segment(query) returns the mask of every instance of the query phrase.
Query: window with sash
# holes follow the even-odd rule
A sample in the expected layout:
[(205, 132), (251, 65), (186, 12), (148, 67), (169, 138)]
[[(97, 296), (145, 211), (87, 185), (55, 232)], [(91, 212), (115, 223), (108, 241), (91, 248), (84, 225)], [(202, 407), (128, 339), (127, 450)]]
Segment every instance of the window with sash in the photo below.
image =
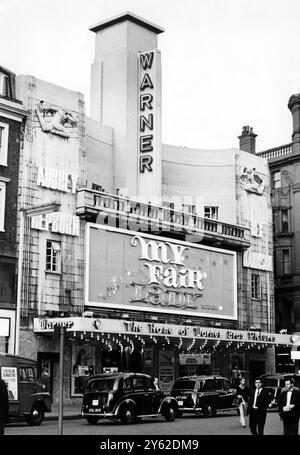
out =
[(46, 245), (46, 271), (49, 272), (53, 272), (60, 273), (61, 269), (61, 243), (57, 241), (47, 240)]
[(251, 274), (251, 298), (254, 299), (259, 299), (260, 297), (260, 278), (258, 274)]
[(218, 220), (218, 207), (216, 206), (205, 206), (204, 209), (204, 217), (212, 219)]
[(2, 123), (0, 123), (0, 166), (7, 166), (8, 146), (8, 134), (9, 128), (8, 124)]

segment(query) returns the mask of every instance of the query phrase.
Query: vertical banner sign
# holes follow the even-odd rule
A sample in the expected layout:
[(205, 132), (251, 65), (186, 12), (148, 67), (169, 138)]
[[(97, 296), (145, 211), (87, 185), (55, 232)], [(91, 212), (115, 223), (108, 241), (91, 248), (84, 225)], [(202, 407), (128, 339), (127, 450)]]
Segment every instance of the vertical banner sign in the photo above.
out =
[(170, 392), (174, 383), (174, 350), (160, 350), (159, 353), (159, 388), (164, 392)]
[(144, 351), (144, 366), (145, 368), (149, 367), (152, 368), (153, 366), (153, 348), (145, 348)]
[(18, 400), (18, 396), (17, 377), (17, 368), (15, 367), (1, 367), (1, 377), (6, 383), (8, 391), (8, 395), (9, 401), (16, 400)]
[(139, 81), (138, 93), (139, 97), (138, 134), (138, 156), (139, 178), (139, 195), (150, 198), (150, 196), (160, 196), (160, 177), (161, 155), (161, 84), (160, 61), (160, 52), (156, 50), (138, 53)]

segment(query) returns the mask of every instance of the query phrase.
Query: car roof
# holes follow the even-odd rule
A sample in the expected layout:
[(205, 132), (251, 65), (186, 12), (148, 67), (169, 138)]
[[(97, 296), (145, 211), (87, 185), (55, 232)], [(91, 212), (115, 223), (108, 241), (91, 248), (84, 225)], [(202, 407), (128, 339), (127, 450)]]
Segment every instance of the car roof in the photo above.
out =
[(91, 380), (94, 379), (102, 379), (115, 378), (122, 377), (126, 376), (126, 377), (130, 376), (145, 377), (151, 378), (151, 376), (142, 373), (128, 372), (118, 372), (112, 373), (108, 372), (106, 373), (105, 373), (94, 375), (90, 378)]
[(179, 377), (175, 380), (177, 381), (182, 380), (200, 380), (198, 381), (209, 379), (228, 379), (224, 377), (219, 375), (194, 375), (192, 376), (185, 376)]
[(295, 373), (276, 373), (272, 374), (267, 374), (260, 376), (265, 379), (268, 378), (281, 378), (289, 376), (300, 378), (300, 375)]

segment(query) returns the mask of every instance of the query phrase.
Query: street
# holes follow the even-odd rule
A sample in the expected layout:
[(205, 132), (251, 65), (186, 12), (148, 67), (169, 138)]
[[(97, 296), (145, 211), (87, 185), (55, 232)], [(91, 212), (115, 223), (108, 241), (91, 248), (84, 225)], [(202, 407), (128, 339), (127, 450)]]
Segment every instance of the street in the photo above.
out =
[[(123, 435), (152, 435), (177, 436), (191, 435), (195, 436), (206, 435), (251, 435), (247, 422), (247, 428), (241, 428), (239, 422), (239, 417), (233, 411), (220, 413), (215, 418), (208, 418), (185, 415), (181, 418), (177, 418), (174, 422), (167, 422), (162, 418), (145, 419), (138, 423), (130, 425), (123, 425), (118, 422), (113, 422), (106, 420), (101, 421), (96, 425), (90, 425), (84, 420), (78, 419), (64, 420), (63, 427), (63, 431), (64, 435), (94, 435), (98, 436)], [(30, 427), (22, 419), (18, 422), (10, 423), (6, 426), (5, 435), (58, 435), (58, 420), (44, 421), (40, 427)], [(267, 420), (265, 430), (266, 435), (282, 435), (282, 424), (276, 411), (270, 411), (267, 416)]]

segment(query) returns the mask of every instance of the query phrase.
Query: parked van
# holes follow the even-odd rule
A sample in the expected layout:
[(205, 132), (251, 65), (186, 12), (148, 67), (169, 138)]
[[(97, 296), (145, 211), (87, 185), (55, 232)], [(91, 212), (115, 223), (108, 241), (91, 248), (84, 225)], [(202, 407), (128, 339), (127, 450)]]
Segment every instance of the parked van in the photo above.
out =
[(33, 360), (10, 354), (0, 353), (0, 376), (6, 383), (8, 388), (9, 404), (9, 417), (17, 417), (24, 416), (28, 424), (36, 426), (41, 424), (44, 418), (45, 412), (51, 412), (51, 397), (49, 393), (44, 390), (44, 387), (37, 377), (37, 363)]

